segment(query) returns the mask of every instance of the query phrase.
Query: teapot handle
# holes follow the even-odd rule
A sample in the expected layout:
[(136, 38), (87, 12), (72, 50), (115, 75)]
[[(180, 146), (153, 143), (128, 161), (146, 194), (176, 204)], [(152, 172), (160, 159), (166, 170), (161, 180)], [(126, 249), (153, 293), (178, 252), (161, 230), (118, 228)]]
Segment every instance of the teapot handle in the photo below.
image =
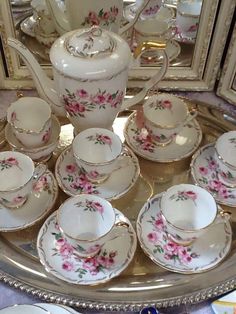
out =
[(143, 3), (138, 9), (133, 20), (121, 28), (120, 27), (119, 34), (121, 36), (126, 32), (132, 27), (133, 27), (135, 23), (136, 23), (140, 16), (143, 10), (144, 10), (151, 0), (145, 0)]
[(167, 54), (165, 50), (166, 45), (165, 43), (151, 42), (144, 42), (139, 45), (138, 46), (134, 52), (134, 58), (137, 59), (137, 58), (140, 54), (146, 50), (151, 48), (160, 49), (163, 55), (163, 63), (161, 69), (145, 83), (144, 88), (136, 95), (130, 99), (124, 100), (121, 107), (121, 111), (129, 108), (142, 101), (148, 93), (150, 89), (152, 89), (158, 82), (162, 80), (166, 73), (169, 65), (169, 59)]

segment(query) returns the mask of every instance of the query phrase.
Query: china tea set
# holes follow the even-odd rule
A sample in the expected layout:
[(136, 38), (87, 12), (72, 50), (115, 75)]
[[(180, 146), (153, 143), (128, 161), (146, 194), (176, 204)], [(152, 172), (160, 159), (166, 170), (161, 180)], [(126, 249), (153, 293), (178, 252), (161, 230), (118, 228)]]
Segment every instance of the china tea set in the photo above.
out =
[[(192, 159), (191, 168), (193, 178), (196, 184), (178, 184), (148, 200), (140, 210), (136, 223), (136, 231), (129, 220), (119, 209), (114, 208), (110, 202), (126, 194), (137, 182), (140, 172), (139, 162), (135, 154), (152, 161), (165, 163), (183, 159), (193, 154), (201, 143), (202, 131), (196, 119), (197, 111), (189, 107), (183, 99), (167, 93), (158, 93), (146, 98), (149, 91), (165, 74), (168, 62), (163, 43), (155, 46), (163, 50), (164, 62), (160, 71), (144, 84), (144, 88), (132, 98), (124, 100), (131, 54), (128, 44), (117, 34), (97, 27), (67, 32), (55, 41), (50, 51), (54, 80), (49, 79), (26, 47), (14, 39), (8, 39), (9, 45), (18, 51), (29, 67), (41, 99), (36, 97), (21, 97), (8, 107), (5, 135), (12, 151), (0, 152), (0, 232), (23, 230), (49, 215), (38, 233), (37, 244), (38, 256), (45, 269), (56, 277), (70, 283), (85, 285), (103, 283), (119, 275), (132, 262), (137, 246), (136, 232), (141, 248), (155, 263), (169, 270), (185, 274), (202, 272), (215, 267), (230, 251), (232, 239), (232, 229), (229, 221), (230, 213), (223, 210), (216, 202), (236, 206), (236, 131), (225, 133), (215, 142), (198, 150)], [(58, 145), (61, 124), (51, 111), (51, 106), (53, 112), (68, 118), (75, 130), (73, 142), (58, 157), (55, 166), (55, 176), (45, 165)], [(124, 145), (111, 128), (117, 113), (142, 101), (143, 103), (127, 120), (124, 131), (124, 136), (128, 146)], [(58, 193), (58, 185), (69, 197), (49, 216), (50, 211), (54, 208)], [(144, 51), (145, 45), (139, 44), (135, 56)]]

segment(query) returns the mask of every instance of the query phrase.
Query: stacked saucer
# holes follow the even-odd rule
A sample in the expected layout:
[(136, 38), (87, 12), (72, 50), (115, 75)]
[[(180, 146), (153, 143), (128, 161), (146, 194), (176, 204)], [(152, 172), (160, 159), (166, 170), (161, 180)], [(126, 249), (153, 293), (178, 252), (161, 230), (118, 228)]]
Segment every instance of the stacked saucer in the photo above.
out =
[(38, 314), (78, 314), (80, 313), (72, 309), (67, 306), (63, 305), (46, 303), (37, 303), (32, 305), (26, 304), (16, 305), (8, 307), (5, 308), (0, 310), (0, 314), (23, 314), (21, 313), (28, 314), (33, 314), (31, 313)]
[(45, 162), (49, 160), (58, 144), (60, 132), (60, 124), (57, 118), (51, 115), (51, 109), (45, 101), (39, 98), (33, 97), (23, 97), (10, 105), (8, 109), (7, 116), (8, 123), (5, 129), (5, 136), (7, 141), (13, 150), (21, 152), (27, 155), (35, 161), (40, 162)]
[[(181, 184), (172, 187), (165, 192), (161, 194), (156, 195), (145, 203), (139, 214), (137, 221), (137, 233), (140, 244), (145, 254), (156, 264), (168, 270), (179, 273), (186, 274), (191, 274), (200, 273), (211, 269), (217, 266), (230, 252), (232, 240), (232, 231), (227, 212), (222, 217), (220, 213), (222, 209), (216, 205), (213, 197), (205, 190), (197, 186), (188, 184)], [(208, 207), (208, 211), (204, 210)]]

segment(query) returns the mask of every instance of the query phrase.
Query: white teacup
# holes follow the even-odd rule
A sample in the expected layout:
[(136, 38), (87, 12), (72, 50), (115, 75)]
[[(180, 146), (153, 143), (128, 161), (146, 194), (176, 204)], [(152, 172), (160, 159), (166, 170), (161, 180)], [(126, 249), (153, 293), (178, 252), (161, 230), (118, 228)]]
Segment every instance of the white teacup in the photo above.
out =
[(124, 161), (122, 154), (123, 152), (123, 146), (119, 136), (112, 132), (106, 129), (100, 128), (90, 128), (83, 131), (77, 135), (74, 139), (72, 144), (73, 152), (76, 162), (81, 169), (85, 172), (90, 181), (95, 182), (101, 182), (107, 179), (111, 173), (122, 166)]
[(227, 186), (232, 187), (236, 187), (236, 131), (230, 131), (226, 133), (225, 133), (218, 138), (215, 144), (215, 156), (219, 166), (219, 171), (218, 175), (220, 180), (221, 181)]
[(147, 130), (153, 139), (157, 144), (166, 145), (170, 143), (173, 139), (181, 130), (184, 126), (194, 118), (195, 118), (197, 113), (196, 110), (189, 111), (187, 104), (182, 100), (176, 96), (171, 95), (163, 93), (156, 95), (149, 98), (143, 105), (144, 125)]
[(188, 245), (208, 231), (208, 228), (214, 224), (223, 223), (230, 218), (230, 214), (227, 212), (218, 212), (217, 205), (212, 195), (204, 189), (198, 186), (189, 184), (180, 184), (171, 187), (164, 193), (160, 201), (161, 214), (163, 219), (166, 230), (171, 239), (175, 242), (182, 245)]
[[(142, 12), (142, 18), (150, 18), (157, 14), (157, 13), (160, 9), (162, 5), (163, 1), (164, 0), (151, 0), (149, 3)], [(144, 1), (145, 0), (136, 0), (136, 7), (137, 9), (140, 8)]]
[(39, 147), (46, 144), (49, 140), (51, 135), (51, 109), (48, 103), (42, 99), (35, 97), (22, 97), (10, 105), (7, 111), (7, 120), (11, 125), (14, 133), (17, 138), (25, 147), (32, 148)]
[(17, 208), (22, 206), (26, 201), (29, 195), (32, 191), (34, 183), (36, 183), (39, 178), (46, 170), (46, 165), (40, 164), (35, 167), (32, 159), (22, 153), (9, 151), (0, 152), (0, 203), (9, 208)]
[[(122, 236), (129, 226), (127, 223), (117, 218), (113, 206), (107, 201), (97, 196), (86, 194), (82, 194), (68, 199), (59, 207), (57, 215), (57, 222), (60, 230), (63, 236), (74, 249), (79, 256), (84, 258), (91, 257), (97, 254), (105, 243), (115, 237)], [(125, 227), (126, 229), (120, 229), (114, 230), (114, 227), (119, 227)]]
[(201, 9), (202, 2), (200, 1), (184, 0), (180, 0), (177, 5), (176, 22), (178, 30), (180, 34), (183, 38), (196, 38), (199, 20)]

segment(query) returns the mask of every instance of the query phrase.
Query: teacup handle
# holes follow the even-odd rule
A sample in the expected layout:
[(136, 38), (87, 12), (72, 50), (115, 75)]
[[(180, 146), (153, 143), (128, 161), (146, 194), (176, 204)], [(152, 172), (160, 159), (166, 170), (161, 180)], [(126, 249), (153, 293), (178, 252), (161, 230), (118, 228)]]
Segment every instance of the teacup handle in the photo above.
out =
[(45, 164), (39, 163), (37, 164), (36, 164), (33, 176), (33, 181), (36, 182), (37, 182), (42, 175), (46, 172), (47, 168), (47, 166)]
[(113, 171), (113, 172), (118, 170), (124, 167), (130, 166), (129, 165), (131, 161), (131, 158), (127, 159), (129, 160), (124, 161), (125, 157), (130, 156), (128, 153), (128, 149), (124, 146), (123, 147), (121, 154), (118, 158), (118, 160), (117, 165)]
[(196, 108), (191, 108), (187, 117), (184, 123), (185, 124), (191, 121), (197, 116), (198, 112)]
[(232, 213), (230, 211), (226, 211), (223, 209), (221, 209), (218, 214), (214, 222), (214, 224), (224, 223), (230, 220)]
[[(116, 227), (116, 230), (112, 232), (112, 234), (108, 239), (108, 241), (114, 240), (116, 238), (122, 236), (126, 234), (130, 226), (130, 224), (123, 220), (118, 217), (117, 216), (115, 222), (114, 227)], [(120, 228), (124, 229), (122, 230), (122, 232)]]
[(163, 55), (163, 63), (161, 69), (157, 71), (157, 73), (146, 82), (143, 89), (136, 95), (132, 98), (130, 99), (124, 100), (121, 107), (121, 111), (129, 108), (142, 101), (148, 93), (150, 89), (152, 89), (158, 82), (162, 80), (166, 73), (169, 65), (169, 59), (167, 54), (165, 50), (166, 47), (166, 43), (152, 42), (147, 41), (149, 42), (144, 42), (137, 46), (137, 47), (134, 52), (134, 58), (137, 59), (140, 54), (141, 54), (148, 49), (152, 48), (155, 49), (160, 49)]

